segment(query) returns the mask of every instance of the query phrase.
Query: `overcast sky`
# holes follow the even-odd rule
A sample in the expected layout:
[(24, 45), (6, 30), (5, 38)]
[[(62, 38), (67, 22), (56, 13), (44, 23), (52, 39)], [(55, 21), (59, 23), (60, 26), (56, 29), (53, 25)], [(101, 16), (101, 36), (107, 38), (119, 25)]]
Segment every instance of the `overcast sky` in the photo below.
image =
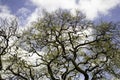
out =
[(86, 15), (87, 19), (95, 21), (100, 20), (109, 21), (113, 21), (115, 22), (120, 21), (120, 0), (0, 0), (0, 17), (7, 17), (12, 16), (10, 17), (16, 16), (22, 24), (26, 24), (26, 23), (28, 24), (33, 21), (35, 21), (38, 16), (40, 16), (41, 11), (43, 8), (50, 12), (55, 10), (59, 8), (71, 10), (71, 12), (74, 12), (76, 9), (81, 11), (82, 12)]

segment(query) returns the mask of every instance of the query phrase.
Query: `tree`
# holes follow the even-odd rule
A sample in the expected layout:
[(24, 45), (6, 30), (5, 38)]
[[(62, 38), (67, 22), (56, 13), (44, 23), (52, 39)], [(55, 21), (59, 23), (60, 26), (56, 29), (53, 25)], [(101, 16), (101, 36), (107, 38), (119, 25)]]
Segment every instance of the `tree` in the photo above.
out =
[[(4, 72), (2, 73), (4, 73), (5, 68), (4, 63), (5, 65), (5, 58), (6, 60), (5, 56), (10, 54), (11, 50), (11, 48), (12, 48), (14, 44), (12, 44), (12, 40), (14, 39), (17, 29), (17, 22), (15, 18), (11, 18), (11, 20), (10, 20), (6, 18), (7, 19), (0, 18), (0, 73)], [(1, 73), (0, 75), (0, 80), (2, 80)]]
[[(38, 21), (33, 23), (32, 27), (23, 32), (23, 36), (19, 39), (19, 43), (18, 47), (20, 48), (16, 51), (16, 55), (15, 55), (11, 57), (10, 56), (11, 64), (7, 69), (13, 75), (11, 79), (30, 80), (61, 80), (76, 80), (80, 79), (89, 80), (93, 80), (110, 79), (106, 76), (112, 77), (110, 76), (113, 76), (119, 79), (120, 73), (119, 68), (120, 70), (120, 63), (116, 60), (119, 60), (120, 56), (120, 47), (118, 43), (120, 38), (118, 25), (115, 24), (111, 22), (109, 23), (102, 22), (101, 24), (96, 25), (90, 21), (86, 20), (84, 15), (80, 13), (82, 12), (76, 11), (75, 15), (71, 14), (70, 11), (66, 10), (58, 10), (52, 13), (44, 12), (44, 14), (42, 18), (38, 19)], [(26, 51), (21, 52), (23, 56), (24, 52), (27, 56), (28, 57), (24, 58), (17, 55), (20, 53), (19, 49), (22, 49), (21, 48)], [(35, 58), (34, 63), (30, 63), (28, 59), (30, 58), (31, 59)]]

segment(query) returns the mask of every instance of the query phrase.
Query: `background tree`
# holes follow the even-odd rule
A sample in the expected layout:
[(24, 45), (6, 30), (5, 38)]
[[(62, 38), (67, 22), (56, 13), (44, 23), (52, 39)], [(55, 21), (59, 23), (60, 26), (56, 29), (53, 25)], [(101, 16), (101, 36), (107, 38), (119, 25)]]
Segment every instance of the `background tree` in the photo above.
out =
[(12, 48), (14, 44), (11, 43), (14, 41), (11, 41), (15, 39), (13, 37), (15, 36), (17, 28), (17, 22), (15, 18), (11, 18), (10, 20), (6, 18), (7, 19), (0, 18), (0, 74), (1, 72), (0, 76), (0, 80), (2, 80), (1, 74), (3, 74), (5, 69), (5, 65), (6, 61), (5, 63), (6, 57), (5, 56), (10, 54), (11, 50), (11, 48)]

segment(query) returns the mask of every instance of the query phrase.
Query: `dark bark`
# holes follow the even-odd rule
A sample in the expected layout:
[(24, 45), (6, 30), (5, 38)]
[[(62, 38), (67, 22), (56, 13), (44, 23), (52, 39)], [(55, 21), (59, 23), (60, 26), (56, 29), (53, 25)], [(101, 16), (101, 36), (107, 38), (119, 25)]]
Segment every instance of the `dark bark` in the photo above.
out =
[(0, 57), (0, 72), (2, 69), (2, 63), (1, 54)]
[(84, 80), (89, 80), (89, 75), (77, 65), (77, 63), (71, 59), (72, 62), (76, 70), (83, 74), (84, 76)]
[(54, 76), (51, 68), (49, 64), (47, 66), (48, 72), (52, 80), (57, 80)]

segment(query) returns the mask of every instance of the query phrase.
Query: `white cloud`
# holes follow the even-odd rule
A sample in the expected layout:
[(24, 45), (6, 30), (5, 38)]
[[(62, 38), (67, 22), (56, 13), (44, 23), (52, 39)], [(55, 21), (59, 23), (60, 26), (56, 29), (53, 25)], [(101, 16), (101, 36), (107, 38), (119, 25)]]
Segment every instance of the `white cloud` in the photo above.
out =
[(16, 18), (14, 17), (16, 16), (12, 15), (10, 10), (9, 7), (8, 7), (5, 5), (0, 5), (0, 18), (4, 19), (8, 18), (6, 19), (10, 18), (14, 18), (12, 17)]
[(0, 5), (0, 12), (3, 13), (10, 13), (10, 11), (8, 7), (4, 5)]
[[(37, 20), (37, 18), (42, 16), (42, 10), (45, 9), (50, 12), (51, 12), (58, 9), (59, 8), (68, 9), (72, 10), (71, 9), (76, 6), (76, 3), (75, 5), (74, 0), (56, 0), (58, 1), (54, 0), (50, 0), (52, 1), (46, 0), (47, 1), (43, 0), (31, 0), (33, 4), (37, 6), (38, 7), (34, 10), (33, 14), (32, 12), (31, 14), (27, 19), (27, 25), (28, 25), (32, 22)], [(66, 4), (67, 4), (67, 5), (66, 6)], [(73, 4), (74, 4), (74, 5), (73, 6)]]
[(31, 12), (31, 14), (27, 19), (28, 24), (26, 25), (28, 25), (32, 22), (37, 20), (38, 17), (40, 17), (41, 11), (41, 9), (40, 8), (36, 8), (32, 14)]
[[(49, 3), (48, 0), (45, 1), (44, 0), (31, 0), (34, 5), (38, 7), (31, 13), (31, 15), (29, 15), (29, 17), (26, 20), (27, 21), (27, 25), (24, 26), (29, 26), (31, 24), (31, 22), (36, 21), (38, 19), (38, 17), (41, 17), (42, 16), (42, 9), (45, 9), (50, 12), (53, 11), (59, 8), (67, 8), (67, 9), (70, 8), (70, 6), (71, 6), (71, 8), (73, 7), (72, 2), (74, 2), (74, 0), (71, 0), (72, 2), (69, 2), (71, 5), (66, 5), (67, 2), (68, 2), (69, 0), (68, 0), (67, 1), (65, 0), (64, 2), (63, 0), (58, 0), (56, 1), (56, 0), (51, 0)], [(47, 3), (46, 3), (47, 2)], [(60, 4), (59, 3), (60, 3)], [(31, 5), (31, 4), (30, 4)], [(59, 5), (58, 5), (59, 4)], [(64, 5), (64, 6), (63, 5)], [(65, 5), (66, 5), (66, 6)], [(71, 5), (72, 5), (72, 6)]]
[[(86, 13), (86, 17), (91, 20), (93, 20), (98, 17), (99, 17), (99, 14), (103, 14), (104, 15), (108, 14), (110, 10), (114, 8), (118, 5), (120, 5), (120, 0), (80, 0), (76, 5), (76, 1), (74, 0), (30, 0), (31, 2), (39, 8), (44, 8), (48, 11), (50, 11), (50, 12), (55, 10), (59, 8), (67, 9), (71, 10), (75, 10), (76, 9), (81, 10), (85, 15)], [(35, 16), (37, 15), (36, 13)]]
[(25, 19), (29, 16), (30, 16), (31, 11), (28, 9), (24, 7), (23, 7), (19, 9), (18, 10), (16, 14), (19, 20), (19, 24), (22, 26), (26, 24), (27, 20)]
[[(42, 10), (41, 8), (36, 8), (33, 12), (28, 14), (29, 15), (23, 16), (24, 14), (20, 16), (18, 16), (20, 26), (19, 24), (20, 27), (19, 28), (20, 31), (28, 30), (26, 29), (30, 28), (32, 23), (38, 20), (38, 17), (39, 19), (41, 15), (42, 17), (41, 11), (42, 13), (41, 9)], [(20, 9), (20, 11), (21, 11), (21, 10)], [(19, 12), (19, 11), (18, 10), (18, 12)], [(18, 15), (18, 14), (17, 13), (17, 15)]]
[(5, 13), (0, 13), (0, 18), (4, 19), (13, 18), (14, 17), (15, 19), (15, 16), (11, 14)]
[(39, 7), (41, 7), (47, 9), (48, 11), (52, 11), (58, 9), (58, 8), (71, 9), (76, 7), (75, 0), (31, 0), (33, 3)]
[(22, 16), (18, 17), (19, 19), (19, 23), (21, 27), (20, 26), (20, 30), (29, 29), (27, 28), (31, 27), (32, 22), (37, 21), (37, 20), (40, 16), (41, 10), (40, 8), (36, 8), (32, 13), (25, 16), (21, 15)]
[(21, 15), (25, 17), (28, 16), (28, 15), (31, 11), (28, 9), (24, 7), (23, 7), (21, 8), (17, 11), (18, 16), (19, 15)]
[(103, 14), (104, 15), (109, 14), (109, 11), (114, 8), (118, 5), (120, 5), (120, 0), (80, 0), (79, 5), (79, 9), (85, 13), (87, 18), (90, 19), (94, 20), (92, 19), (99, 17), (99, 14)]

